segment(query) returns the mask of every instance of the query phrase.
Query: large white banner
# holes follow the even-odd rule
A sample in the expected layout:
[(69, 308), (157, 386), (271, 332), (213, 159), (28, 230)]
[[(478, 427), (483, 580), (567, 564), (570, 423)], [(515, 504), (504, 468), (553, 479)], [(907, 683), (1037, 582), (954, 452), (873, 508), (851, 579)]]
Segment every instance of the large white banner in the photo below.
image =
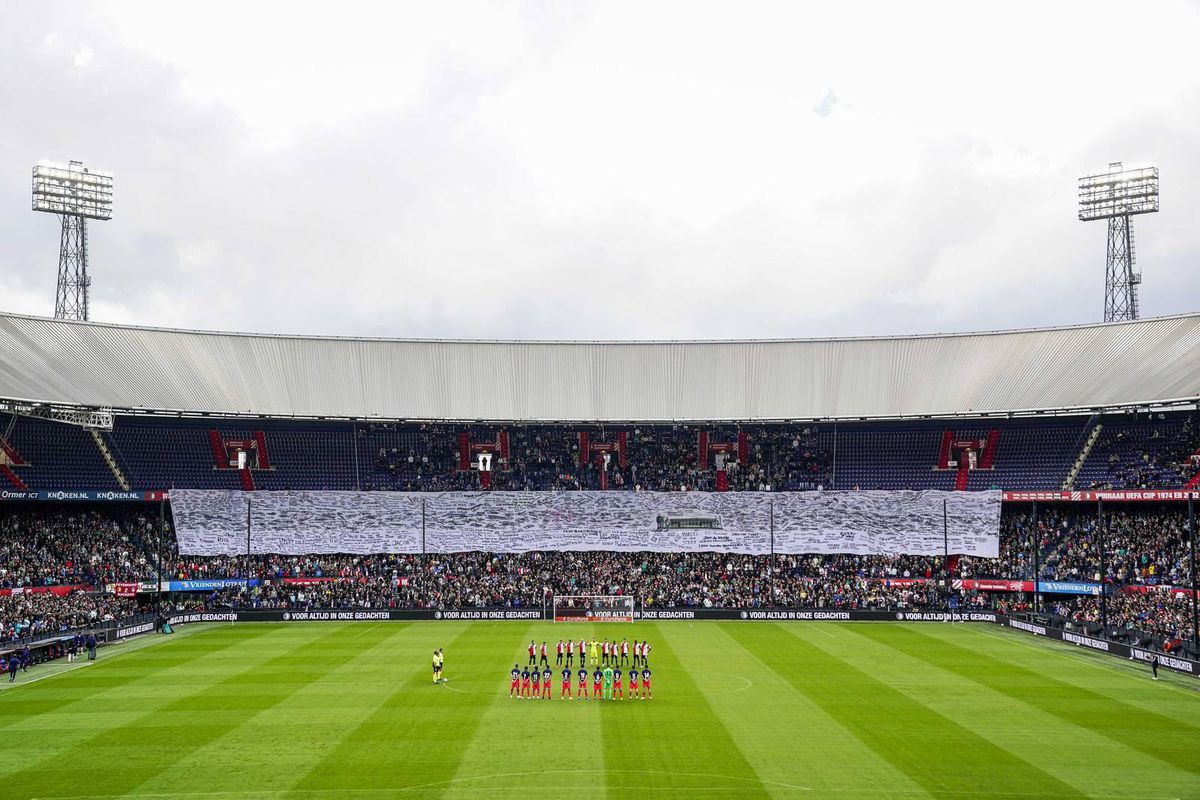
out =
[(998, 557), (1001, 493), (997, 491), (976, 492), (928, 491), (790, 492), (771, 495), (774, 500), (775, 551), (784, 553), (921, 554), (941, 554), (947, 544), (949, 553), (994, 558)]
[(770, 493), (590, 492), (473, 492), (449, 493), (339, 492), (259, 492), (175, 490), (170, 497), (181, 554), (207, 555), (245, 553), (247, 541), (247, 506), (250, 502), (250, 549), (252, 553), (310, 554), (562, 550), (767, 553), (940, 554), (947, 543), (950, 553), (996, 558), (998, 553), (1001, 492), (883, 491)]
[(246, 553), (248, 523), (250, 551), (255, 554), (421, 553), (421, 495), (385, 492), (296, 491), (264, 492), (177, 489), (171, 492), (171, 509), (181, 555), (233, 555)]

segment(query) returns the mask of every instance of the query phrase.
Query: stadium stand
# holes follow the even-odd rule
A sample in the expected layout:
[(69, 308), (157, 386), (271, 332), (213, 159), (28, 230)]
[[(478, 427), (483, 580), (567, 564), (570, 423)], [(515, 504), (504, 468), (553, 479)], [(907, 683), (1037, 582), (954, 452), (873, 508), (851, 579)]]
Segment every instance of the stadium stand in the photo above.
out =
[[(113, 474), (87, 431), (81, 428), (42, 419), (0, 415), (0, 433), (3, 437), (5, 455), (8, 459), (17, 454), (21, 463), (11, 466), (11, 472), (28, 488), (55, 489), (75, 489), (86, 487), (96, 490), (115, 490), (120, 489)], [(4, 485), (4, 478), (0, 475), (0, 489), (20, 488), (8, 480), (9, 485)]]
[[(742, 342), (549, 343), (399, 341), (244, 335), (137, 328), (0, 314), (0, 407), (21, 415), (0, 414), (0, 490), (21, 493), (157, 491), (179, 488), (268, 490), (805, 491), (872, 489), (1031, 490), (1195, 487), (1200, 461), (1194, 375), (1200, 373), (1200, 315), (1068, 328), (945, 336)], [(1109, 512), (1103, 576), (1093, 512), (1071, 504), (1041, 504), (1036, 524), (1028, 504), (1005, 504), (998, 559), (831, 555), (767, 556), (581, 553), (211, 557), (179, 556), (170, 530), (160, 543), (153, 514), (140, 504), (41, 505), (0, 508), (0, 636), (12, 638), (94, 623), (142, 608), (152, 596), (115, 597), (111, 586), (153, 583), (160, 575), (171, 580), (255, 580), (258, 585), (172, 594), (172, 605), (263, 608), (539, 606), (547, 593), (633, 594), (648, 606), (875, 608), (944, 607), (952, 584), (960, 606), (1027, 609), (1030, 591), (968, 588), (976, 580), (1103, 582), (1115, 592), (1106, 608), (1112, 630), (1139, 630), (1166, 643), (1186, 626), (1182, 603), (1169, 588), (1190, 583), (1179, 506), (1132, 503)], [(1095, 629), (1098, 607), (1092, 598), (1045, 593), (1064, 623)], [(61, 409), (112, 411), (113, 430), (89, 430), (45, 419)]]
[[(929, 556), (843, 555), (750, 556), (722, 554), (533, 552), (519, 555), (486, 553), (293, 556), (180, 556), (168, 528), (163, 576), (167, 580), (253, 579), (258, 585), (173, 595), (171, 602), (185, 607), (274, 609), (539, 607), (549, 594), (631, 594), (646, 606), (861, 609), (914, 609), (945, 606), (944, 559)], [(146, 607), (153, 598), (113, 598), (106, 585), (157, 580), (158, 522), (143, 504), (115, 504), (99, 509), (63, 504), (16, 511), (8, 507), (0, 518), (0, 628), (8, 638), (61, 631)], [(1107, 583), (1116, 590), (1108, 606), (1110, 627), (1141, 631), (1167, 641), (1187, 634), (1191, 608), (1166, 588), (1187, 583), (1186, 534), (1179, 506), (1145, 503), (1108, 513)], [(1028, 504), (1008, 504), (1002, 518), (1000, 559), (953, 559), (954, 578), (1031, 579), (1036, 540), (1042, 579), (1092, 581), (1100, 575), (1094, 512), (1071, 504), (1041, 504), (1035, 529)], [(1028, 593), (956, 591), (961, 608), (1028, 608)], [(1081, 625), (1094, 625), (1098, 610), (1092, 598), (1048, 594), (1063, 617)]]
[[(1089, 428), (1089, 417), (1068, 416), (1045, 419), (722, 425), (641, 423), (621, 426), (546, 425), (457, 425), (450, 423), (368, 423), (345, 421), (309, 421), (165, 418), (118, 415), (113, 431), (102, 433), (134, 490), (243, 488), (241, 472), (233, 465), (238, 448), (246, 452), (254, 489), (287, 489), (448, 491), (484, 489), (477, 467), (480, 452), (495, 451), (488, 488), (499, 490), (602, 489), (803, 491), (821, 489), (1057, 489), (1064, 483)], [(1193, 455), (1200, 446), (1200, 432), (1192, 412), (1164, 412), (1152, 420), (1126, 419), (1108, 423), (1075, 482), (1078, 488), (1182, 488), (1200, 469)], [(10, 467), (28, 489), (40, 490), (114, 490), (120, 487), (87, 431), (46, 420), (0, 416), (0, 429), (8, 429), (11, 450), (23, 461)], [(968, 465), (966, 487), (955, 486), (961, 465)], [(590, 452), (581, 460), (581, 436)]]
[(1076, 482), (1078, 486), (1090, 488), (1162, 488), (1187, 486), (1200, 472), (1200, 433), (1194, 411), (1180, 414), (1108, 415), (1102, 420), (1103, 429)]

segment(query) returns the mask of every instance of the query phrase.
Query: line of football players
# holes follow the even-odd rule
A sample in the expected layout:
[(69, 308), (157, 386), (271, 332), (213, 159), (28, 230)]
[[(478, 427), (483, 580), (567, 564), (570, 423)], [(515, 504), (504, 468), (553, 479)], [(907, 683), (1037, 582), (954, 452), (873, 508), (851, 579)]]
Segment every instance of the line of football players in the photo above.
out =
[[(578, 699), (605, 700), (632, 699), (647, 700), (652, 699), (652, 673), (646, 661), (641, 668), (631, 667), (625, 670), (618, 666), (596, 666), (590, 671), (585, 667), (578, 668), (577, 672), (570, 667), (564, 665), (561, 670), (559, 699), (573, 700)], [(553, 670), (547, 665), (543, 667), (514, 664), (510, 674), (510, 696), (519, 699), (552, 699)], [(624, 691), (626, 674), (628, 678), (628, 696)], [(573, 677), (577, 691), (572, 693)], [(589, 692), (589, 677), (591, 688)]]

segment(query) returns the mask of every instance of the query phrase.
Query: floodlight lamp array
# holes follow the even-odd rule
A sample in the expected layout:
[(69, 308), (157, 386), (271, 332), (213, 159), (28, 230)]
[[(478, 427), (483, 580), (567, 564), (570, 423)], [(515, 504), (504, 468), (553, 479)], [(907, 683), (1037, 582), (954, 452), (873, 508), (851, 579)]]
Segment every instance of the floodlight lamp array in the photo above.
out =
[(1088, 221), (1155, 212), (1159, 211), (1159, 173), (1157, 167), (1148, 167), (1133, 169), (1123, 169), (1120, 163), (1110, 165), (1110, 172), (1086, 176), (1079, 180), (1079, 220)]
[(33, 210), (99, 220), (109, 220), (112, 216), (112, 201), (113, 179), (112, 173), (92, 171), (86, 168), (79, 161), (66, 164), (42, 161), (33, 168)]

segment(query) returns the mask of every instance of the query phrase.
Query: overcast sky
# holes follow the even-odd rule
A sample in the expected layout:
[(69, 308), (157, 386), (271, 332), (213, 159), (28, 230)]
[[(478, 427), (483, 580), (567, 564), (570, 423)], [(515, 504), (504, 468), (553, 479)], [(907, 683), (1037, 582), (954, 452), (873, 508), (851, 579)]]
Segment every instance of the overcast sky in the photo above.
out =
[(58, 219), (30, 211), (30, 169), (38, 159), (74, 160), (115, 173), (115, 218), (91, 226), (92, 317), (101, 321), (216, 329), (378, 336), (578, 339), (799, 337), (974, 330), (1100, 321), (1103, 312), (1104, 224), (1076, 220), (1076, 179), (1115, 160), (1161, 168), (1162, 212), (1135, 221), (1144, 317), (1200, 309), (1200, 56), (1200, 4), (1130, 3), (604, 3), (91, 3), (0, 0), (0, 310), (52, 315), (58, 247)]

